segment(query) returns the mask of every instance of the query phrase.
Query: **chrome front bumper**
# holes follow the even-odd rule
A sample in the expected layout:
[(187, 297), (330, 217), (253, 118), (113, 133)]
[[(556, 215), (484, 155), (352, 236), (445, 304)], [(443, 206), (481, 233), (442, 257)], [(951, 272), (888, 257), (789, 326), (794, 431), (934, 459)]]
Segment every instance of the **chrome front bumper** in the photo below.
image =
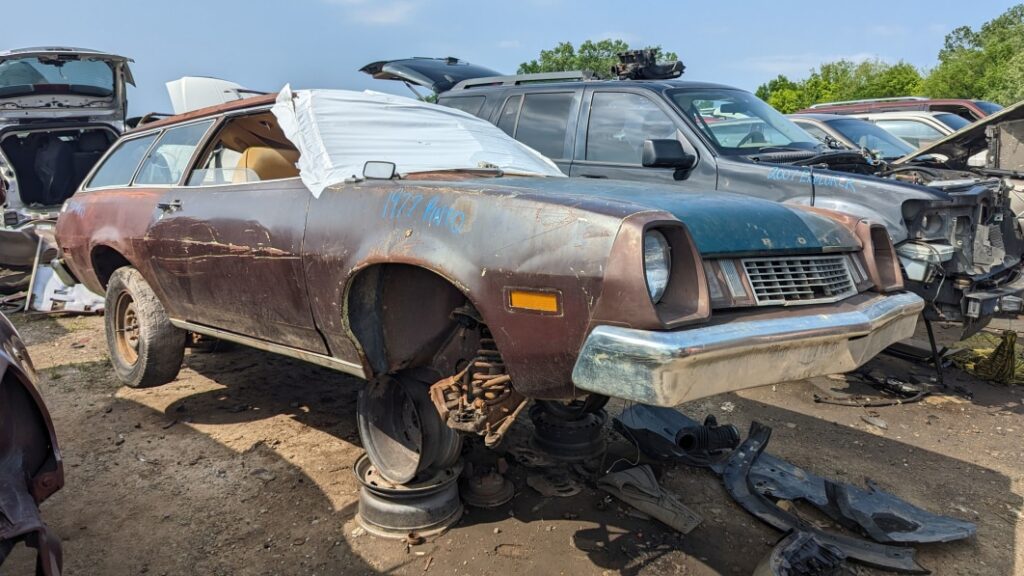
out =
[(649, 331), (610, 326), (598, 326), (586, 339), (573, 371), (573, 381), (578, 389), (656, 406), (671, 406), (721, 393), (855, 369), (892, 344), (911, 336), (925, 303), (918, 295), (907, 292), (887, 296), (877, 295), (851, 309), (822, 313), (800, 313), (798, 309), (790, 309), (791, 315), (768, 319), (739, 320), (717, 325), (670, 331)]

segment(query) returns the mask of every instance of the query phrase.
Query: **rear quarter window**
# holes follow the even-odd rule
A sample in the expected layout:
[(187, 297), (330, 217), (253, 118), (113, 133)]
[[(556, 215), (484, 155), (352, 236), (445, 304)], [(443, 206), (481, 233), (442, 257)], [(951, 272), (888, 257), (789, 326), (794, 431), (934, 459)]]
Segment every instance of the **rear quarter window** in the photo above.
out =
[(486, 97), (482, 96), (458, 97), (443, 99), (439, 103), (449, 107), (457, 109), (479, 117), (479, 113), (485, 103)]
[(550, 158), (559, 159), (565, 156), (564, 149), (570, 112), (574, 95), (571, 91), (562, 93), (543, 93), (526, 95), (515, 133), (516, 139)]
[(118, 186), (127, 186), (131, 181), (143, 157), (156, 138), (158, 133), (147, 135), (121, 141), (100, 165), (86, 187), (87, 188), (98, 188)]

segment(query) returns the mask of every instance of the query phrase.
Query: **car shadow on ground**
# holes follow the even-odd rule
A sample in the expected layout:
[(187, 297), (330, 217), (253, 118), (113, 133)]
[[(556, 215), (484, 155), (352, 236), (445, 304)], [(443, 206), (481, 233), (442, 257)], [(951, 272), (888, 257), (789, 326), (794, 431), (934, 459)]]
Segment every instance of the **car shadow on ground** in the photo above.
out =
[[(625, 574), (638, 574), (653, 566), (685, 565), (696, 573), (749, 573), (782, 535), (759, 523), (731, 501), (718, 478), (708, 471), (662, 463), (662, 483), (703, 516), (704, 524), (684, 538), (653, 520), (643, 518), (584, 482), (582, 494), (569, 498), (543, 498), (525, 484), (529, 469), (514, 464), (509, 474), (518, 491), (514, 502), (494, 510), (469, 509), (461, 521), (444, 539), (458, 549), (460, 541), (473, 541), (474, 553), (487, 557), (495, 569), (506, 564), (511, 568), (539, 555), (558, 554), (567, 546), (584, 554), (588, 563)], [(998, 472), (885, 437), (765, 403), (732, 397), (736, 409), (726, 417), (744, 432), (754, 418), (776, 428), (768, 451), (820, 475), (859, 485), (868, 477), (886, 490), (928, 510), (978, 522), (978, 537), (963, 542), (918, 547), (920, 563), (935, 570), (958, 558), (975, 557), (983, 568), (978, 574), (1014, 574), (1014, 511), (1021, 510), (1022, 498), (1013, 492), (1010, 480)], [(253, 350), (238, 349), (222, 354), (191, 354), (186, 365), (224, 387), (184, 397), (167, 408), (167, 415), (184, 413), (191, 422), (213, 424), (248, 422), (283, 414), (349, 442), (358, 442), (354, 413), (358, 380), (330, 371)], [(630, 446), (609, 431), (614, 450), (627, 457), (635, 455)], [(993, 388), (991, 400), (981, 405), (999, 406), (1006, 403)], [(402, 555), (391, 557), (390, 565), (398, 565)]]

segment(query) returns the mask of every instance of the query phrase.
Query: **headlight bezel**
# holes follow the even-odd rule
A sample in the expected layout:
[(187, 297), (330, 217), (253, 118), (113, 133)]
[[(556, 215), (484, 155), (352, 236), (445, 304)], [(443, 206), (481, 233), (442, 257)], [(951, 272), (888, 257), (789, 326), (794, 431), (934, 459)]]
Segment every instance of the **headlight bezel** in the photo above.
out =
[(649, 229), (644, 232), (643, 241), (643, 253), (644, 279), (652, 303), (657, 304), (663, 299), (670, 282), (672, 271), (672, 251), (670, 243), (663, 233), (657, 229)]

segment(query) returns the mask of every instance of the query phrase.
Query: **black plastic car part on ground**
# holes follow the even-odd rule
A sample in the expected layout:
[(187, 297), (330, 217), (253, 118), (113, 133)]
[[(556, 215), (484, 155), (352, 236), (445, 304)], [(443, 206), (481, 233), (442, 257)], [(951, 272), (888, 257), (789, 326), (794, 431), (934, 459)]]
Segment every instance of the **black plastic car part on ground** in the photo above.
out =
[[(772, 455), (763, 453), (752, 464), (748, 474), (750, 485), (761, 495), (775, 500), (802, 501), (815, 507), (846, 528), (863, 533), (877, 542), (903, 544), (948, 542), (972, 537), (977, 531), (973, 523), (928, 512), (880, 489), (869, 480), (867, 490), (851, 485), (833, 482)], [(720, 425), (711, 418), (702, 425), (675, 410), (636, 404), (627, 408), (613, 422), (615, 429), (651, 458), (707, 467), (720, 474), (724, 472), (740, 440), (732, 434), (733, 426)], [(728, 436), (732, 442), (716, 444), (713, 449), (697, 449), (679, 440), (701, 435), (706, 436)]]
[(37, 574), (52, 576), (59, 575), (62, 568), (62, 553), (59, 539), (47, 527), (41, 518), (38, 505), (63, 486), (63, 465), (54, 430), (49, 414), (34, 384), (35, 373), (24, 346), (14, 329), (6, 318), (0, 315), (0, 566), (16, 544), (20, 542), (37, 549)]
[(795, 530), (813, 535), (818, 542), (831, 548), (838, 549), (846, 558), (874, 567), (912, 574), (926, 574), (930, 572), (917, 563), (914, 549), (877, 544), (852, 537), (820, 530), (798, 516), (781, 508), (755, 489), (749, 477), (750, 470), (766, 446), (771, 434), (771, 429), (753, 421), (747, 439), (732, 453), (724, 468), (723, 478), (727, 491), (748, 512), (777, 529), (787, 532)]

